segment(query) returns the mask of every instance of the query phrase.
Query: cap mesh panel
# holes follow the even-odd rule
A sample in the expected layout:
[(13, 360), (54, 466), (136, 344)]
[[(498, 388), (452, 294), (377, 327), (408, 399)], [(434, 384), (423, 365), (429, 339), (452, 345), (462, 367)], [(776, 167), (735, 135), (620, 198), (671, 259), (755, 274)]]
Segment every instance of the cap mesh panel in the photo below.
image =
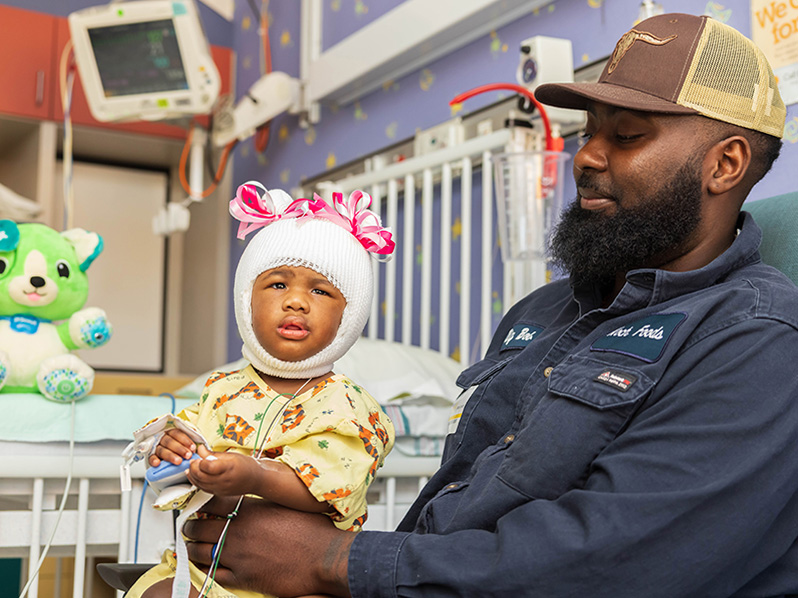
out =
[(708, 18), (692, 64), (677, 102), (682, 105), (693, 108), (703, 115), (782, 138), (786, 111), (774, 78), (761, 51), (732, 28)]

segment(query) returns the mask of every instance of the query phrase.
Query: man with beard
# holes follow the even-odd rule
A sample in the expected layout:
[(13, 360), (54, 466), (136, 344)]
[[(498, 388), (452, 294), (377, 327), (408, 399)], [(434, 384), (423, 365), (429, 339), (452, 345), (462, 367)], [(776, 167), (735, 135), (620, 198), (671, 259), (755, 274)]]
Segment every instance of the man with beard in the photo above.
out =
[[(564, 216), (552, 243), (553, 257), (572, 277), (542, 287), (515, 305), (501, 323), (484, 359), (463, 372), (457, 383), (463, 388), (439, 472), (432, 478), (396, 532), (340, 532), (321, 516), (293, 512), (257, 501), (246, 503), (229, 529), (216, 578), (222, 583), (290, 596), (320, 592), (338, 596), (539, 596), (676, 597), (781, 596), (798, 593), (798, 330), (798, 290), (784, 275), (761, 263), (758, 251), (761, 233), (741, 203), (778, 154), (786, 114), (772, 71), (759, 50), (737, 31), (705, 17), (671, 14), (647, 19), (622, 37), (597, 84), (544, 84), (536, 93), (544, 103), (587, 110), (586, 142), (573, 160), (579, 198)], [(208, 566), (222, 521), (196, 521), (185, 527), (193, 561)], [(208, 507), (209, 514), (225, 515), (233, 505), (219, 500)]]

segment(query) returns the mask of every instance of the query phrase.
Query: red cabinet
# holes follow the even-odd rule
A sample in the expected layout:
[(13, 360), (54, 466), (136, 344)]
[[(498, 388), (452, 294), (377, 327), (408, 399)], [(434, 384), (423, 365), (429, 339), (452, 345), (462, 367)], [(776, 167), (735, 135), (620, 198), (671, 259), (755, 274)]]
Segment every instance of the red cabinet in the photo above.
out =
[(55, 87), (55, 34), (57, 18), (51, 15), (0, 5), (0, 112), (17, 116), (31, 117), (41, 119), (51, 119), (53, 114), (53, 99)]
[[(63, 120), (59, 70), (62, 53), (69, 39), (69, 30), (66, 18), (0, 5), (0, 113), (49, 120)], [(99, 122), (90, 113), (80, 80), (76, 73), (73, 89), (71, 115), (73, 124), (172, 138), (185, 138), (186, 128), (162, 122), (135, 122), (118, 124)], [(229, 48), (212, 46), (211, 50), (221, 78), (221, 94), (230, 93), (233, 53)], [(207, 117), (199, 117), (202, 123), (207, 125)]]

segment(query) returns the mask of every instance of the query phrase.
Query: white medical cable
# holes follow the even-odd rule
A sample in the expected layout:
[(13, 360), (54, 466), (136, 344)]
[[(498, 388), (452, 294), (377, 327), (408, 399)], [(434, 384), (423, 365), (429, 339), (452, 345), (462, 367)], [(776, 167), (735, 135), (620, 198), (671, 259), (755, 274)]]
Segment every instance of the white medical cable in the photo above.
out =
[(69, 69), (69, 58), (73, 46), (71, 38), (62, 51), (59, 68), (59, 79), (61, 86), (61, 99), (64, 116), (63, 174), (63, 201), (64, 205), (63, 224), (64, 230), (72, 228), (74, 213), (74, 190), (72, 181), (73, 173), (73, 135), (71, 115), (71, 108), (73, 96), (73, 86), (75, 73), (74, 69)]
[[(75, 427), (75, 398), (71, 402), (71, 419), (70, 430), (69, 453), (69, 461), (68, 474), (62, 499), (52, 531), (39, 559), (34, 572), (29, 578), (19, 597), (22, 598), (26, 595), (31, 585), (38, 575), (52, 543), (65, 507), (69, 492), (73, 473), (74, 457)], [(32, 542), (38, 542), (38, 538), (32, 538)]]
[(305, 387), (309, 384), (312, 379), (312, 376), (293, 394), (285, 404), (279, 414), (276, 414), (270, 423), (262, 439), (260, 448), (256, 447), (257, 453), (254, 458), (259, 459), (265, 449), (265, 444), (271, 430), (278, 417), (282, 416), (287, 408), (293, 400), (297, 398)]
[[(60, 71), (62, 87), (61, 94), (62, 105), (64, 112), (64, 157), (63, 161), (64, 187), (64, 229), (71, 227), (74, 200), (72, 182), (72, 140), (71, 109), (74, 72), (66, 73), (68, 57), (72, 48), (72, 43), (70, 39), (62, 52), (60, 64)], [(51, 534), (42, 552), (33, 574), (29, 574), (29, 579), (18, 598), (24, 598), (33, 582), (37, 577), (50, 548), (65, 508), (72, 480), (74, 460), (75, 424), (75, 398), (71, 402), (71, 413), (68, 474), (61, 502)], [(38, 538), (32, 538), (32, 542), (38, 542)]]
[[(218, 564), (217, 558), (220, 559), (220, 554), (226, 534), (233, 517), (228, 516), (219, 538), (215, 544), (211, 554), (211, 563), (203, 585), (199, 592), (200, 598), (204, 598), (204, 593), (208, 587), (209, 582), (212, 583)], [(295, 392), (285, 404), (280, 412), (274, 416), (263, 436), (260, 448), (255, 447), (257, 450), (257, 455), (253, 458), (258, 459), (262, 455), (265, 443), (267, 438), (278, 417), (282, 416), (287, 408), (291, 403), (311, 381), (312, 376)], [(241, 495), (232, 513), (237, 513), (244, 499), (244, 495)], [(217, 556), (216, 550), (220, 551)]]

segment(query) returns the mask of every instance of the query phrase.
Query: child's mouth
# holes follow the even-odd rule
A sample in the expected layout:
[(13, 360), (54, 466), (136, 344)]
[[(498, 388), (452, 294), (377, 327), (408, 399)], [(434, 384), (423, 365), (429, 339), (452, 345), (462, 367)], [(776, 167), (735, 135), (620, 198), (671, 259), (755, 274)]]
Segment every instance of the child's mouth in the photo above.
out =
[(278, 328), (278, 333), (284, 338), (292, 340), (300, 340), (306, 337), (310, 332), (302, 324), (295, 322), (283, 322)]

